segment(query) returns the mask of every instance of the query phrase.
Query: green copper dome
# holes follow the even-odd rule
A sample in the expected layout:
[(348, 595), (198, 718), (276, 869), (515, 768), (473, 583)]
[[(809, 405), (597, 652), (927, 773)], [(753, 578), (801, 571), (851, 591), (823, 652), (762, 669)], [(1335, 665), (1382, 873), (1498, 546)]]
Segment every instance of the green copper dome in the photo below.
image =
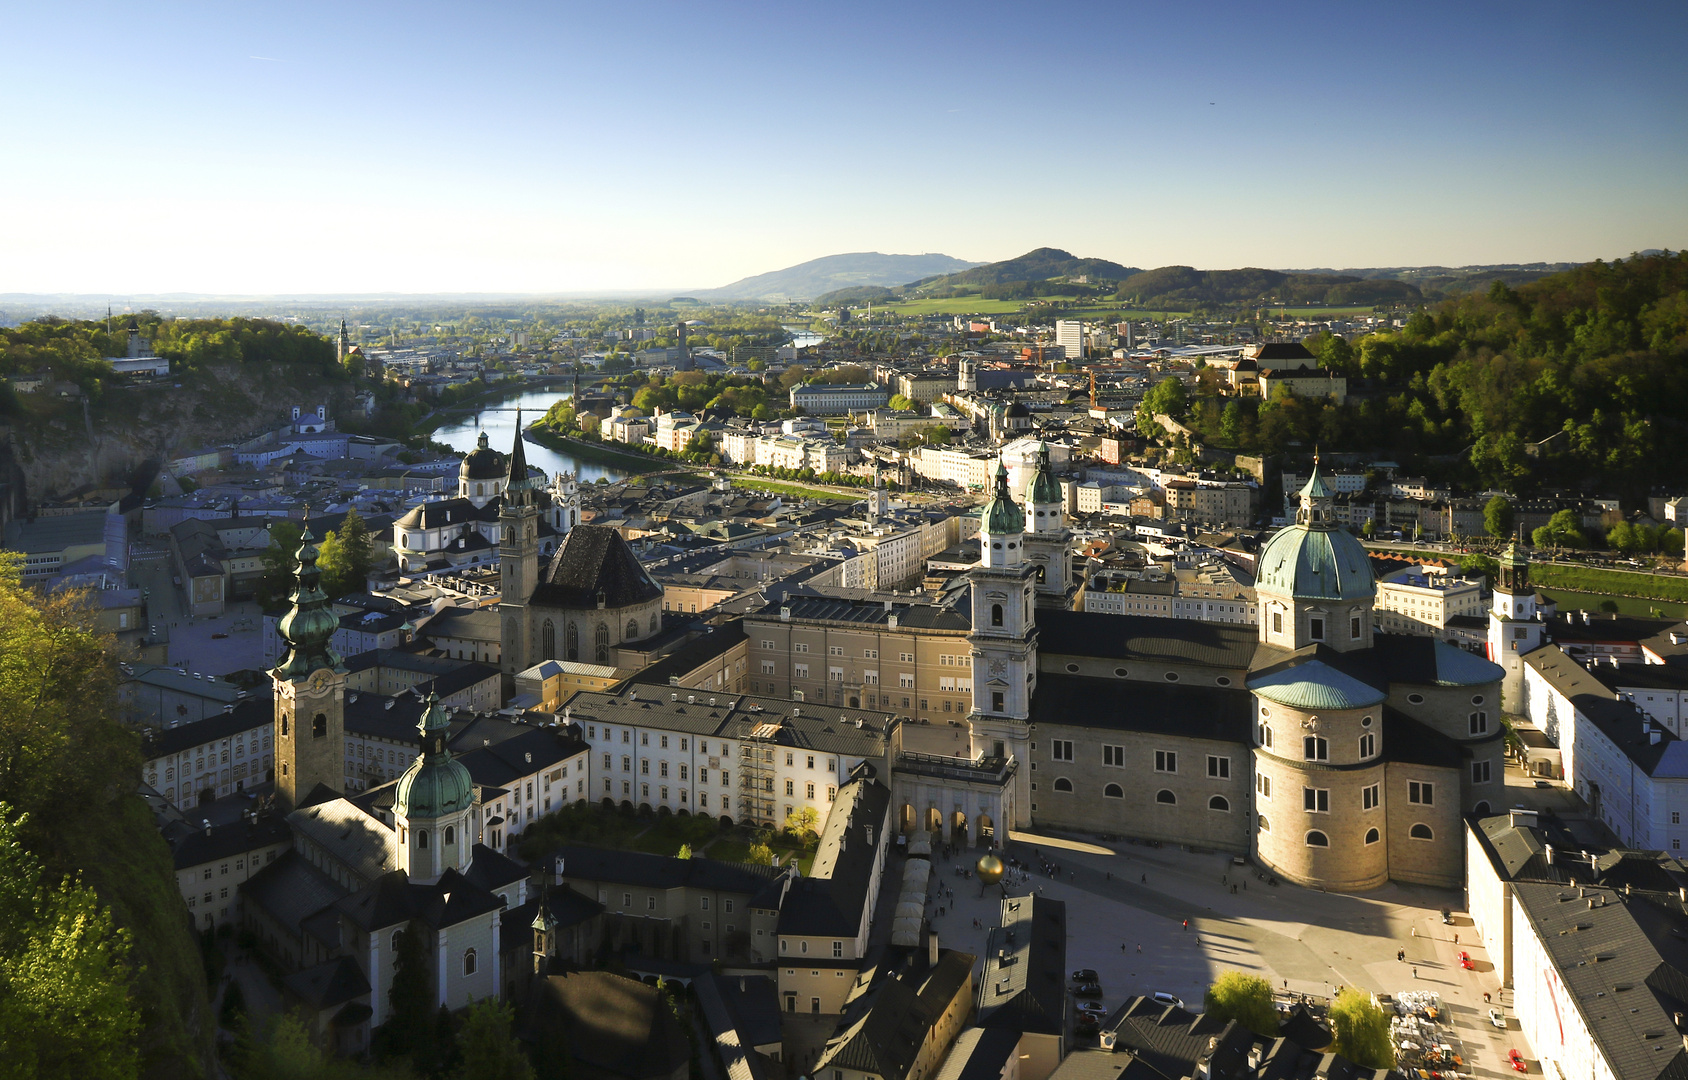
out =
[(1037, 451), (1037, 464), (1033, 477), (1028, 486), (1026, 497), (1028, 505), (1043, 504), (1058, 504), (1064, 501), (1059, 483), (1053, 476), (1049, 459), (1049, 451), (1046, 443), (1040, 441)]
[(1296, 523), (1273, 536), (1258, 556), (1256, 587), (1260, 592), (1285, 594), (1298, 599), (1344, 601), (1375, 598), (1376, 582), (1362, 541), (1332, 523), (1331, 492), (1322, 478), (1316, 456), (1312, 475), (1300, 492), (1301, 504)]
[(999, 460), (996, 471), (994, 493), (982, 511), (981, 528), (983, 532), (993, 535), (1003, 535), (1025, 531), (1025, 515), (1023, 509), (1015, 503), (1009, 490), (1007, 470)]
[(474, 785), (467, 768), (444, 746), (450, 723), (447, 713), (435, 694), (430, 694), (418, 727), (423, 751), (396, 783), (393, 813), (412, 822), (447, 817), (462, 813), (473, 805)]
[(291, 608), (278, 623), (277, 632), (289, 646), (287, 654), (274, 673), (283, 678), (300, 678), (319, 668), (339, 669), (340, 659), (328, 645), (339, 626), (339, 617), (333, 612), (326, 594), (319, 588), (321, 572), (316, 565), (318, 554), (307, 520), (297, 552), (296, 586), (290, 598)]

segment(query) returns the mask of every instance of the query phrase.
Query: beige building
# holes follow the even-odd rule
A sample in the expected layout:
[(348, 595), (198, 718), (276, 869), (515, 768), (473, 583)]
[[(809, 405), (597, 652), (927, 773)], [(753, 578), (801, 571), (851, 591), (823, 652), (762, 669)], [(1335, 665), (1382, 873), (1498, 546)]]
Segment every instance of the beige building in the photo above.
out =
[(1378, 629), (1388, 632), (1432, 636), (1447, 636), (1455, 616), (1477, 621), (1482, 629), (1480, 637), (1486, 635), (1486, 606), (1481, 578), (1467, 578), (1441, 567), (1415, 566), (1389, 574), (1378, 581), (1375, 611)]
[(1250, 485), (1237, 483), (1211, 484), (1187, 480), (1171, 480), (1165, 486), (1165, 517), (1169, 520), (1195, 522), (1223, 526), (1248, 525), (1256, 516), (1257, 489)]

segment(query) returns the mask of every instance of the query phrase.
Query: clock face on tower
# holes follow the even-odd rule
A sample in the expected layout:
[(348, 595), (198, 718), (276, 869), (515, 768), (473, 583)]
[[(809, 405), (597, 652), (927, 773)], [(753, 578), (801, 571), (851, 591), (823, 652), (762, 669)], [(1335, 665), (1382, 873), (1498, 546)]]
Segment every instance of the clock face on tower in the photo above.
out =
[(1006, 661), (999, 659), (992, 659), (989, 664), (989, 671), (992, 676), (1000, 676), (1006, 674), (1007, 668)]
[(310, 690), (315, 693), (322, 693), (327, 687), (331, 677), (329, 672), (325, 669), (318, 669), (309, 676), (308, 685)]

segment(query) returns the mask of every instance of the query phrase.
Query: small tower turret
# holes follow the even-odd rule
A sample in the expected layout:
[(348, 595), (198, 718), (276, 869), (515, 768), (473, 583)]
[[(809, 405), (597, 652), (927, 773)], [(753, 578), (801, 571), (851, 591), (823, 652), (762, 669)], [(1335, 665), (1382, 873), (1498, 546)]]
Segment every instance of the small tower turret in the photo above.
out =
[(344, 787), (343, 709), (346, 673), (330, 642), (340, 623), (320, 585), (321, 571), (316, 565), (318, 553), (307, 519), (296, 554), (298, 561), (290, 609), (281, 619), (276, 630), (289, 647), (284, 659), (270, 672), (274, 687), (275, 792), (282, 810), (291, 810), (320, 783), (338, 792)]
[(400, 778), (394, 790), (393, 813), (398, 836), (399, 868), (407, 872), (413, 881), (432, 883), (448, 869), (467, 870), (476, 839), (475, 787), (467, 769), (445, 745), (450, 726), (450, 716), (436, 694), (430, 693), (418, 725), (420, 753)]
[(1503, 708), (1518, 710), (1523, 694), (1524, 666), (1523, 657), (1541, 646), (1544, 641), (1545, 626), (1539, 619), (1527, 552), (1515, 541), (1508, 545), (1499, 560), (1499, 568), (1493, 591), (1489, 622), (1488, 643), (1489, 659), (1501, 666), (1505, 674), (1502, 681)]

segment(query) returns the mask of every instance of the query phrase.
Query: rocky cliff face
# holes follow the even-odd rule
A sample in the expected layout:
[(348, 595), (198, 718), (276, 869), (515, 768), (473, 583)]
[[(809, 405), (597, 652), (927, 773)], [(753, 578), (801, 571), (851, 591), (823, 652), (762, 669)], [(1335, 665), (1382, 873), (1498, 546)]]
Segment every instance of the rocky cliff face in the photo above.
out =
[(96, 400), (27, 396), (12, 425), (18, 463), (25, 475), (32, 499), (51, 499), (90, 485), (127, 488), (143, 463), (163, 461), (201, 448), (241, 442), (277, 428), (289, 419), (293, 405), (313, 408), (326, 402), (333, 416), (344, 412), (352, 398), (351, 383), (294, 370), (285, 365), (235, 363), (211, 367), (176, 379), (147, 384), (109, 383)]

